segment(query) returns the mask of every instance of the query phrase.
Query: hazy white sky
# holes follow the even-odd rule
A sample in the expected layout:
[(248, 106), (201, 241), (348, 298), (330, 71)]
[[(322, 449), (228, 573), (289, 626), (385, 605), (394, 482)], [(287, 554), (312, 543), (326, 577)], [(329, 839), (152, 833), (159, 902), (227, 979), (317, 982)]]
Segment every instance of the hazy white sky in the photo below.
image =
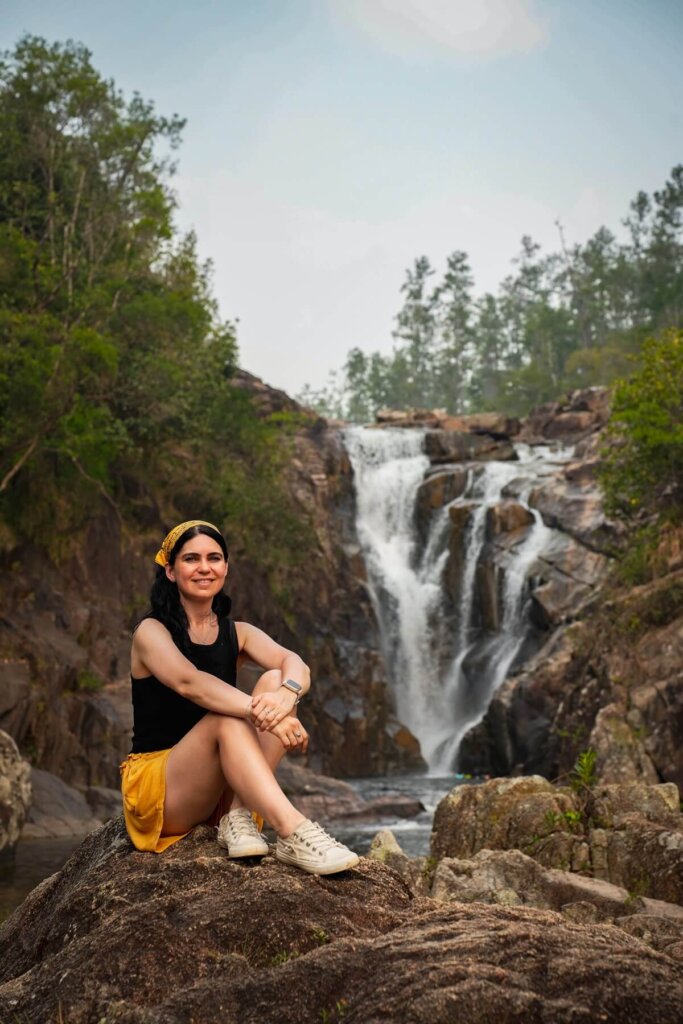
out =
[(660, 188), (673, 165), (683, 161), (683, 6), (678, 0), (261, 0), (162, 0), (105, 2), (101, 0), (0, 0), (0, 42), (9, 49), (25, 31), (54, 40), (77, 39), (92, 49), (95, 66), (128, 93), (138, 90), (164, 113), (188, 117), (176, 182), (180, 227), (196, 229), (201, 254), (215, 261), (215, 290), (223, 316), (237, 318), (242, 366), (294, 394), (306, 381), (319, 386), (353, 346), (388, 351), (406, 268), (424, 252), (440, 270), (452, 249), (470, 253), (478, 290), (496, 289), (526, 232), (551, 251), (559, 246), (555, 220), (561, 220), (569, 243), (583, 240), (603, 223), (617, 230), (636, 191)]

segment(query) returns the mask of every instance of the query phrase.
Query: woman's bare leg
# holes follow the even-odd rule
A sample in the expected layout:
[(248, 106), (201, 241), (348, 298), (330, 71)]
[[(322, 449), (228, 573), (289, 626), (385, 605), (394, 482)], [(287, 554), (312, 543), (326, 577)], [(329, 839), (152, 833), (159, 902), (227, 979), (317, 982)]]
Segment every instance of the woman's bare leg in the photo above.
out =
[[(255, 730), (259, 744), (272, 771), (274, 772), (285, 753), (285, 747), (277, 737), (266, 731)], [(252, 696), (267, 692), (275, 692), (282, 684), (282, 674), (280, 670), (275, 669), (264, 672), (256, 684), (252, 692)], [(230, 810), (246, 806), (250, 809), (256, 809), (243, 802), (238, 795), (233, 792), (226, 792), (225, 797)], [(292, 711), (292, 715), (296, 717), (296, 708)]]
[(167, 763), (163, 834), (177, 834), (185, 832), (208, 818), (228, 784), (241, 802), (236, 806), (246, 806), (256, 811), (283, 837), (292, 832), (304, 819), (283, 793), (275, 778), (257, 738), (256, 730), (249, 722), (234, 717), (208, 713), (172, 750)]

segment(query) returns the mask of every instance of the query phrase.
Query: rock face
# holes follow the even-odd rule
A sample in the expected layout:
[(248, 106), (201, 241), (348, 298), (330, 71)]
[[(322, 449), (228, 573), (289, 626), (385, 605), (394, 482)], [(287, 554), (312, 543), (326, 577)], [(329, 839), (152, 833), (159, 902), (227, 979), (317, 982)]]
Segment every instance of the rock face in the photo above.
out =
[[(683, 1016), (683, 964), (612, 925), (576, 923), (553, 911), (476, 903), (439, 903), (417, 898), (390, 868), (364, 859), (357, 870), (327, 879), (307, 876), (268, 857), (258, 864), (229, 861), (204, 827), (160, 856), (133, 852), (119, 822), (112, 822), (87, 838), (62, 871), (39, 886), (0, 931), (0, 1015), (4, 1019), (69, 1020), (70, 1024), (86, 1024), (103, 1019), (116, 1024), (173, 1024), (271, 1021), (275, 1024), (305, 1024), (323, 1021), (412, 1021), (416, 1024), (478, 1024), (503, 1020), (511, 1024), (591, 1024), (596, 1020), (650, 1024), (677, 1024)], [(641, 934), (658, 926), (641, 922), (632, 929)]]
[(29, 764), (22, 759), (15, 742), (7, 733), (0, 731), (0, 862), (12, 859), (31, 800), (31, 781)]
[(594, 387), (571, 392), (565, 399), (544, 404), (531, 412), (524, 422), (518, 436), (519, 440), (534, 443), (553, 440), (576, 441), (589, 436), (605, 425), (609, 416), (609, 392), (603, 387)]
[(31, 806), (22, 834), (22, 839), (49, 838), (85, 835), (109, 817), (117, 815), (121, 812), (121, 796), (119, 791), (102, 787), (92, 787), (92, 807), (87, 795), (65, 783), (56, 776), (42, 770), (33, 768), (31, 772), (32, 796)]
[(579, 751), (592, 747), (598, 754), (598, 775), (604, 782), (651, 781), (673, 782), (683, 790), (683, 570), (678, 569), (646, 585), (616, 592), (611, 601), (606, 594), (594, 612), (556, 633), (521, 673), (507, 680), (495, 695), (483, 721), (466, 737), (461, 750), (461, 770), (506, 775), (525, 771), (555, 778), (570, 770)]
[(557, 787), (539, 776), (494, 779), (479, 786), (459, 786), (440, 802), (435, 815), (431, 849), (433, 859), (441, 861), (445, 858), (470, 859), (483, 850), (520, 850), (543, 866), (581, 872), (625, 888), (636, 895), (683, 905), (683, 818), (677, 786), (670, 784), (650, 786), (644, 783), (596, 786), (589, 797), (582, 797), (568, 787)]

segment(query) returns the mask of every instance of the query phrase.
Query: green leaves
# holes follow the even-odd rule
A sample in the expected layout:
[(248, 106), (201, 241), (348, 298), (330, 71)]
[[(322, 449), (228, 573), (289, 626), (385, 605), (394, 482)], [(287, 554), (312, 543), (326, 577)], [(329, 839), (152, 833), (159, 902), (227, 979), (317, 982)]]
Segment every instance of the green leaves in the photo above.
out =
[(55, 557), (63, 554), (88, 518), (108, 502), (125, 525), (145, 506), (177, 520), (200, 516), (222, 523), (234, 514), (233, 541), (266, 566), (291, 561), (306, 542), (306, 532), (284, 498), (278, 471), (288, 452), (282, 425), (259, 419), (247, 394), (230, 385), (238, 361), (234, 326), (220, 320), (211, 291), (211, 267), (198, 259), (194, 235), (178, 236), (173, 223), (172, 154), (179, 143), (183, 120), (158, 116), (152, 104), (136, 94), (129, 101), (92, 66), (89, 51), (75, 43), (53, 44), (29, 35), (0, 64), (0, 394), (0, 514), (17, 536), (45, 545)]
[(603, 458), (601, 481), (605, 494), (607, 510), (612, 514), (630, 517), (641, 512), (680, 518), (683, 498), (683, 331), (669, 331), (659, 338), (648, 339), (643, 345), (640, 369), (615, 387), (612, 411)]

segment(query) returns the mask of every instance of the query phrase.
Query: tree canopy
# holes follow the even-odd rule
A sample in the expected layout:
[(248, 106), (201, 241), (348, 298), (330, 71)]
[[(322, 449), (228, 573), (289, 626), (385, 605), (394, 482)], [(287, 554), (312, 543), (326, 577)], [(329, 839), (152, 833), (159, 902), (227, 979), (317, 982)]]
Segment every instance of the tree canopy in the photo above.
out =
[(40, 542), (56, 554), (103, 500), (115, 508), (120, 518), (135, 517), (140, 508), (154, 506), (165, 522), (187, 514), (225, 521), (233, 513), (244, 544), (249, 543), (248, 516), (254, 547), (263, 561), (286, 530), (297, 529), (275, 480), (280, 448), (273, 436), (274, 427), (256, 416), (247, 393), (231, 384), (238, 357), (234, 325), (220, 320), (210, 286), (211, 266), (199, 262), (194, 235), (181, 236), (174, 227), (173, 155), (179, 144), (183, 120), (160, 115), (137, 94), (128, 99), (93, 68), (90, 52), (76, 43), (54, 44), (28, 35), (0, 63), (0, 515), (14, 536)]
[(637, 195), (624, 222), (627, 237), (622, 241), (603, 226), (585, 243), (568, 247), (559, 224), (559, 251), (545, 255), (531, 238), (525, 235), (511, 272), (496, 292), (477, 296), (467, 253), (456, 249), (449, 257), (441, 279), (427, 257), (420, 256), (406, 274), (403, 305), (397, 314), (393, 350), (389, 355), (352, 348), (341, 373), (319, 391), (306, 387), (298, 398), (325, 413), (368, 422), (380, 407), (444, 408), (453, 413), (493, 410), (520, 414), (575, 387), (606, 384), (628, 373), (644, 339), (683, 325), (683, 165), (677, 165), (662, 190)]

